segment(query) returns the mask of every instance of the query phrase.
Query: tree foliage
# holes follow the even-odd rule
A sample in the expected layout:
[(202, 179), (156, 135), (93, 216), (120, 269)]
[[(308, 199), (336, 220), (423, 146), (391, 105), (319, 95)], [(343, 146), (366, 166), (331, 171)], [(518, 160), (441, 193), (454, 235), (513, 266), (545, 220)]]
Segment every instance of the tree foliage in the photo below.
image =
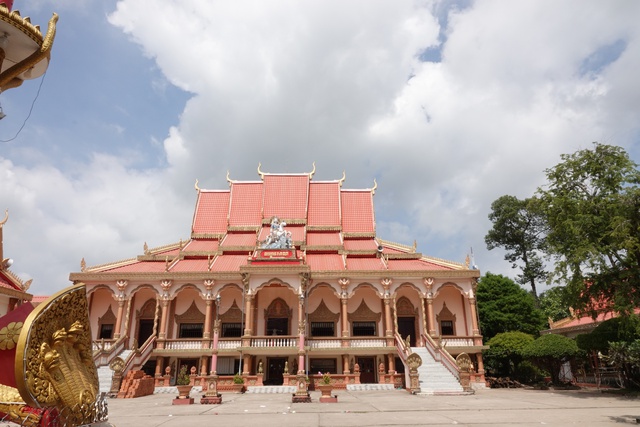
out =
[(640, 196), (640, 171), (622, 148), (594, 143), (593, 148), (580, 150), (573, 154), (561, 156), (562, 162), (546, 171), (548, 186), (538, 189), (538, 197), (543, 207), (548, 230), (547, 235), (547, 251), (556, 257), (555, 276), (565, 281), (574, 308), (588, 310), (594, 315), (604, 305), (626, 315), (632, 313), (634, 308), (640, 306)]
[(485, 242), (489, 250), (499, 247), (506, 249), (505, 260), (511, 262), (513, 268), (521, 268), (522, 273), (518, 277), (518, 283), (530, 285), (535, 299), (538, 300), (537, 283), (546, 279), (547, 275), (541, 253), (545, 248), (544, 230), (545, 224), (538, 205), (534, 198), (521, 200), (514, 196), (506, 195), (499, 198), (492, 203), (489, 218), (494, 225), (485, 237)]
[(545, 317), (553, 321), (557, 321), (568, 317), (571, 315), (566, 296), (565, 287), (559, 286), (555, 286), (543, 292), (539, 297), (539, 307), (542, 311)]
[(533, 336), (524, 332), (512, 331), (497, 334), (487, 342), (490, 348), (484, 352), (483, 356), (487, 367), (491, 366), (493, 371), (492, 374), (498, 376), (513, 376), (518, 366), (522, 360), (522, 351), (524, 347), (534, 340)]
[(601, 323), (589, 333), (585, 334), (581, 334), (576, 337), (576, 342), (579, 348), (586, 351), (592, 351), (604, 353), (608, 352), (610, 342), (631, 342), (640, 338), (640, 319), (636, 315), (627, 317), (618, 317), (607, 320)]
[(535, 306), (533, 296), (512, 280), (504, 276), (486, 273), (479, 281), (476, 293), (480, 325), (485, 341), (503, 332), (518, 331), (537, 336), (538, 332), (545, 327), (545, 321), (541, 312)]
[(552, 381), (559, 384), (559, 374), (562, 364), (577, 355), (579, 351), (575, 340), (560, 335), (552, 334), (547, 334), (541, 336), (523, 348), (522, 353), (523, 357), (530, 359), (543, 368), (547, 370), (551, 373)]

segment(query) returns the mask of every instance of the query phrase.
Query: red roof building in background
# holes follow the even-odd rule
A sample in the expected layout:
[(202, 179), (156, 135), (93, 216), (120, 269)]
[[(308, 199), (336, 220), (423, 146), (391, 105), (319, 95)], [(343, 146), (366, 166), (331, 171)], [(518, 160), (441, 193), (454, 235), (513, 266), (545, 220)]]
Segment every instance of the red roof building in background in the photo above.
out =
[(422, 392), (451, 392), (461, 390), (454, 357), (466, 352), (473, 363), (472, 381), (484, 386), (481, 337), (477, 317), (475, 289), (480, 272), (464, 264), (418, 254), (415, 247), (386, 241), (377, 236), (373, 199), (377, 185), (364, 189), (343, 189), (344, 178), (328, 181), (313, 181), (314, 172), (299, 174), (264, 173), (258, 167), (259, 181), (238, 181), (228, 178), (227, 190), (201, 190), (196, 183), (197, 196), (189, 240), (151, 249), (144, 245), (144, 252), (138, 257), (88, 268), (83, 261), (81, 271), (70, 275), (72, 281), (86, 283), (98, 365), (104, 365), (132, 348), (140, 349), (137, 361), (129, 361), (125, 369), (141, 367), (156, 378), (156, 386), (170, 385), (181, 365), (194, 366), (199, 379), (215, 372), (221, 378), (240, 371), (247, 385), (292, 385), (296, 374), (309, 374), (329, 371), (338, 387), (372, 384), (391, 388), (410, 387), (406, 360), (411, 351), (420, 355), (425, 364), (429, 358), (452, 376), (452, 385), (429, 383), (428, 375), (420, 376)]

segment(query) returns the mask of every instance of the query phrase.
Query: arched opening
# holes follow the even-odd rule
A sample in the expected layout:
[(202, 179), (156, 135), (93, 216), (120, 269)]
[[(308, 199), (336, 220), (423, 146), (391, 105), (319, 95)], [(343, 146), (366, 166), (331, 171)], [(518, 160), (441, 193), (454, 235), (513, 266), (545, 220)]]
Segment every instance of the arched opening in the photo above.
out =
[(275, 298), (265, 311), (265, 335), (290, 335), (290, 325), (289, 321), (292, 315), (292, 310), (282, 298)]
[(417, 310), (408, 298), (403, 296), (398, 300), (396, 304), (398, 328), (398, 332), (401, 337), (406, 340), (409, 336), (410, 346), (413, 347), (416, 345), (417, 329)]

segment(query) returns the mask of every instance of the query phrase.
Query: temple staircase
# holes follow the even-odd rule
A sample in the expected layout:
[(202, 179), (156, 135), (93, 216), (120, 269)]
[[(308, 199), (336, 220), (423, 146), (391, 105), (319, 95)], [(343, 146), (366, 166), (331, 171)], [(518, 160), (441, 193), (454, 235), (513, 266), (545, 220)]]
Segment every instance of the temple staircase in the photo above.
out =
[[(99, 392), (109, 393), (112, 381), (113, 372), (108, 364), (97, 368), (99, 383)], [(118, 356), (124, 360), (127, 360), (132, 352), (132, 350), (123, 350)]]
[(440, 362), (435, 360), (429, 351), (424, 347), (412, 347), (411, 351), (419, 355), (422, 360), (422, 365), (418, 368), (420, 388), (421, 390), (417, 395), (431, 395), (454, 394), (465, 394), (459, 380)]

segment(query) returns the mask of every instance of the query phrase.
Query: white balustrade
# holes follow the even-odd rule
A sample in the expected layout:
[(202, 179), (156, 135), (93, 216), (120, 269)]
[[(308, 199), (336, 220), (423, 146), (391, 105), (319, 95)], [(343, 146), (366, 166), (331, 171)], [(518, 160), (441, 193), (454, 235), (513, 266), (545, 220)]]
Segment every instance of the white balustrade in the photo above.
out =
[(474, 344), (473, 339), (467, 338), (443, 338), (442, 340), (442, 344), (446, 347), (452, 347), (473, 346)]
[(309, 341), (311, 348), (325, 349), (328, 348), (341, 348), (342, 346), (342, 340), (336, 339), (313, 339)]
[(165, 349), (170, 350), (193, 350), (202, 348), (202, 340), (179, 340), (177, 341), (165, 341)]
[(239, 347), (241, 347), (241, 340), (221, 340), (219, 341), (218, 342), (218, 349), (235, 349)]
[(268, 338), (253, 338), (251, 341), (251, 346), (264, 348), (265, 347), (298, 347), (298, 338), (286, 337), (270, 337)]
[(378, 347), (385, 347), (386, 345), (386, 340), (384, 339), (352, 339), (350, 345), (351, 343), (351, 347), (361, 348)]

